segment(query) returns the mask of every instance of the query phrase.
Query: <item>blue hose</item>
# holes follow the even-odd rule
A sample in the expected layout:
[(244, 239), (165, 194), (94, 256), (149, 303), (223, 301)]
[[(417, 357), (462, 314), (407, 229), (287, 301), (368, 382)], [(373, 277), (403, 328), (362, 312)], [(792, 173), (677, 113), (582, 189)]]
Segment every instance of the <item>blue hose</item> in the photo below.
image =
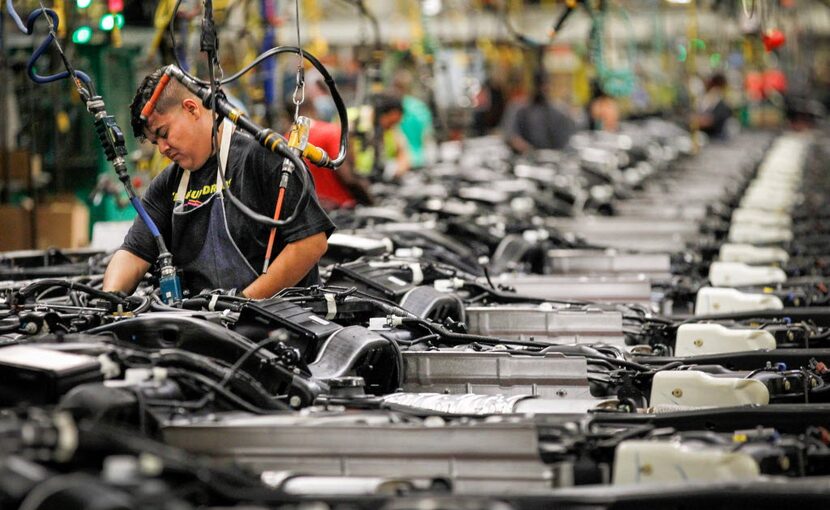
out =
[[(50, 33), (32, 55), (27, 63), (27, 73), (31, 80), (39, 84), (51, 83), (69, 77), (69, 71), (65, 71), (51, 75), (46, 76), (37, 74), (35, 70), (36, 61), (42, 56), (54, 40), (54, 36)], [(12, 0), (6, 0), (7, 10), (20, 31), (27, 35), (31, 35), (36, 21), (41, 15), (45, 14), (51, 18), (55, 29), (59, 26), (59, 18), (56, 12), (51, 9), (36, 9), (28, 16), (25, 26), (14, 8)], [(91, 85), (92, 80), (88, 75), (80, 71), (74, 71), (74, 75), (88, 86)]]
[[(36, 74), (35, 65), (37, 61), (48, 49), (55, 39), (51, 32), (43, 41), (31, 56), (27, 64), (27, 73), (31, 80), (39, 84), (51, 83), (71, 76), (69, 70), (47, 76)], [(56, 12), (51, 9), (36, 9), (30, 13), (25, 24), (24, 24), (14, 8), (12, 0), (6, 0), (7, 11), (19, 30), (28, 36), (34, 32), (34, 24), (40, 16), (45, 15), (50, 17), (55, 31), (59, 25), (60, 20)], [(133, 192), (130, 197), (130, 201), (134, 208), (145, 223), (155, 238), (162, 239), (160, 232), (144, 208), (139, 199)], [(90, 77), (82, 71), (73, 70), (74, 76), (86, 84), (89, 91), (93, 90), (92, 81)], [(105, 136), (101, 143), (108, 143)], [(70, 65), (65, 61), (67, 69), (71, 69)]]
[(161, 234), (156, 225), (150, 217), (141, 203), (140, 200), (137, 196), (133, 196), (130, 200), (134, 208), (147, 226), (151, 233), (155, 238), (161, 238)]
[(7, 10), (17, 26), (19, 30), (28, 35), (31, 35), (31, 30), (26, 27), (16, 12), (14, 8), (12, 0), (7, 0), (6, 4)]

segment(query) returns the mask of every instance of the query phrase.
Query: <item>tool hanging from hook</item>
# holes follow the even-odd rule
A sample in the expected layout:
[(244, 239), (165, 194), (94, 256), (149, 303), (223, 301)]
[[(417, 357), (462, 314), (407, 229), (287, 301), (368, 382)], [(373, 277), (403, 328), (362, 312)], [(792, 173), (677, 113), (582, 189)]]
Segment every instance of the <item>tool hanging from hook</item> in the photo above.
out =
[[(168, 251), (161, 233), (144, 208), (133, 187), (126, 166), (127, 150), (123, 133), (113, 117), (107, 113), (103, 98), (96, 95), (95, 89), (92, 79), (85, 73), (74, 68), (59, 42), (57, 35), (60, 20), (56, 11), (41, 6), (30, 14), (24, 25), (14, 8), (12, 0), (7, 0), (6, 5), (9, 14), (19, 29), (26, 35), (32, 35), (35, 23), (41, 16), (46, 19), (49, 30), (49, 34), (31, 56), (27, 65), (27, 73), (34, 82), (40, 84), (52, 83), (67, 78), (74, 84), (88, 111), (93, 115), (95, 129), (108, 161), (112, 163), (118, 177), (122, 183), (132, 205), (147, 226), (155, 240), (159, 253), (158, 260), (161, 298), (168, 304), (178, 303), (182, 297), (182, 290), (180, 281), (172, 261), (172, 254)], [(38, 60), (52, 44), (60, 55), (65, 71), (47, 76), (38, 75), (34, 68)]]

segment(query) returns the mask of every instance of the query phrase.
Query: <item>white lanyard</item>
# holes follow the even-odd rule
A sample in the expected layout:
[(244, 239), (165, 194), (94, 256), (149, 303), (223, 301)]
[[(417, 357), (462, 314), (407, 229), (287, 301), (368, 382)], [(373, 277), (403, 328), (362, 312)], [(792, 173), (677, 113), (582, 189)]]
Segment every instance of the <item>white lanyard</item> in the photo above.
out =
[[(232, 135), (236, 126), (231, 122), (225, 119), (223, 123), (222, 134), (219, 152), (219, 162), (223, 173), (227, 171), (227, 164)], [(187, 192), (190, 178), (191, 171), (185, 169), (180, 180), (176, 196), (176, 201), (177, 205), (183, 204), (185, 196)], [(222, 176), (217, 167), (216, 182), (216, 192), (220, 193), (223, 188)]]

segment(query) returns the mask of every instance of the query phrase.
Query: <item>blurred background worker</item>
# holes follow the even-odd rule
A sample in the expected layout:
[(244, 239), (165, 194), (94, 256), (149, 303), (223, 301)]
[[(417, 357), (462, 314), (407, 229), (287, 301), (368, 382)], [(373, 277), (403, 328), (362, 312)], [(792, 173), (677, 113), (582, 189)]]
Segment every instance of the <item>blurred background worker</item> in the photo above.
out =
[[(314, 109), (314, 114), (312, 118), (327, 122), (334, 122), (337, 118), (337, 113), (336, 106), (332, 97), (320, 72), (312, 68), (305, 72), (306, 90), (306, 97), (303, 104), (311, 103)], [(293, 118), (293, 111), (291, 115)]]
[[(336, 173), (312, 169), (325, 210), (369, 203), (369, 183), (377, 206), (396, 190), (410, 168), (419, 169), (417, 177), (429, 181), (431, 165), (457, 162), (471, 146), (500, 147), (527, 157), (536, 149), (569, 149), (575, 125), (595, 131), (577, 140), (601, 138), (609, 131), (628, 135), (658, 118), (709, 134), (694, 139), (696, 150), (731, 133), (739, 125), (744, 131), (821, 128), (830, 100), (830, 29), (825, 2), (781, 0), (770, 18), (754, 7), (770, 2), (719, 2), (635, 2), (437, 1), (411, 2), (303, 0), (303, 9), (293, 2), (210, 1), (219, 39), (222, 93), (255, 123), (286, 134), (284, 99), (296, 86), (298, 60), (286, 54), (252, 63), (256, 55), (277, 45), (300, 46), (325, 66), (325, 73), (306, 64), (301, 97), (314, 111), (315, 128), (311, 139), (334, 150), (337, 126), (344, 121), (354, 127), (348, 165)], [(0, 107), (0, 151), (30, 163), (31, 174), (12, 157), (0, 172), (0, 203), (13, 215), (7, 235), (0, 235), (0, 249), (11, 250), (58, 246), (78, 248), (96, 238), (95, 246), (116, 246), (136, 214), (87, 121), (85, 105), (58, 87), (34, 87), (24, 71), (24, 43), (13, 36), (0, 49)], [(202, 80), (209, 76), (200, 34), (209, 3), (196, 0), (140, 2), (79, 0), (53, 3), (66, 9), (57, 36), (76, 52), (116, 120), (128, 120), (130, 98), (142, 77), (160, 64), (174, 63)], [(126, 147), (137, 194), (142, 195), (170, 162), (159, 152), (127, 136)], [(80, 216), (74, 222), (37, 224), (38, 209), (71, 203)], [(352, 108), (351, 121), (341, 120), (328, 87), (329, 79), (335, 82), (345, 108)], [(4, 29), (16, 31), (12, 16), (5, 16)]]
[(412, 91), (413, 75), (408, 69), (400, 69), (393, 78), (393, 91), (400, 98), (402, 106), (402, 118), (400, 122), (400, 129), (406, 140), (409, 153), (411, 168), (422, 168), (426, 163), (426, 147), (433, 142), (433, 118), (430, 108), (424, 101), (413, 95)]
[(599, 81), (595, 80), (591, 82), (591, 99), (588, 105), (588, 126), (591, 131), (604, 131), (615, 132), (619, 130), (619, 118), (620, 116), (619, 107), (615, 99), (606, 93)]
[[(358, 204), (371, 205), (372, 201), (369, 190), (369, 184), (367, 179), (353, 172), (351, 161), (347, 160), (335, 171), (309, 163), (309, 169), (313, 177), (320, 205), (327, 210), (353, 207)], [(338, 154), (341, 134), (340, 125), (319, 119), (318, 101), (306, 101), (299, 107), (299, 114), (310, 118), (311, 122), (308, 143), (323, 149), (331, 156)], [(290, 100), (285, 103), (289, 118), (293, 118), (296, 110), (296, 105)]]
[(549, 100), (547, 96), (547, 79), (543, 73), (537, 72), (534, 76), (533, 92), (529, 101), (525, 103), (514, 103), (505, 114), (504, 125), (504, 137), (513, 150), (519, 153), (525, 153), (533, 149), (561, 149), (565, 148), (576, 129), (574, 121), (567, 115), (555, 107)]
[(692, 117), (699, 130), (716, 139), (724, 139), (728, 137), (729, 133), (729, 122), (732, 117), (732, 110), (725, 101), (726, 79), (722, 73), (716, 73), (709, 78), (706, 84), (706, 91), (699, 105), (698, 112)]
[(396, 180), (409, 171), (411, 164), (406, 141), (400, 129), (400, 124), (403, 117), (403, 109), (401, 100), (393, 95), (379, 94), (372, 98), (372, 104), (349, 109), (349, 127), (351, 146), (349, 156), (355, 172), (359, 175), (381, 180)]

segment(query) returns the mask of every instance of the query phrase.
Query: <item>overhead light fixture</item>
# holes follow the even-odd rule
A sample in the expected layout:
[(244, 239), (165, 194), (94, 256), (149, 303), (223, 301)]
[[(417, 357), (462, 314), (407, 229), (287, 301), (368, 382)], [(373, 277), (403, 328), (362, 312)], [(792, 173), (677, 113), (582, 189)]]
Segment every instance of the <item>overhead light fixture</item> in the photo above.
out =
[(683, 5), (691, 3), (692, 0), (666, 0), (667, 3), (674, 4), (683, 4)]
[(423, 0), (422, 5), (422, 11), (425, 16), (431, 17), (436, 16), (441, 13), (442, 9), (442, 0)]

